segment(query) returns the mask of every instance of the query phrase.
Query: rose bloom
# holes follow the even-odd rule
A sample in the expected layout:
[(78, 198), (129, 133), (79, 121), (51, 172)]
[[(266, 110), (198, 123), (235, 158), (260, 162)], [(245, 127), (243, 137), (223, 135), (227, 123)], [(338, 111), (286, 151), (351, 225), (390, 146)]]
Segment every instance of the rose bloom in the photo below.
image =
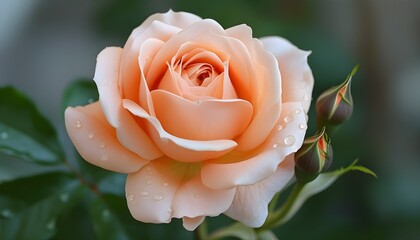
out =
[(253, 38), (251, 28), (246, 25), (240, 25), (225, 29), (212, 19), (203, 19), (190, 13), (169, 11), (163, 14), (152, 15), (133, 31), (123, 48), (115, 47), (105, 48), (98, 56), (94, 79), (100, 95), (99, 101), (82, 107), (68, 108), (65, 113), (66, 128), (73, 143), (84, 159), (93, 164), (112, 171), (128, 174), (126, 185), (126, 196), (129, 210), (135, 219), (148, 223), (168, 223), (173, 218), (182, 218), (184, 227), (192, 231), (208, 216), (216, 216), (222, 213), (251, 227), (261, 227), (267, 216), (267, 206), (276, 192), (284, 188), (294, 175), (294, 154), (301, 146), (304, 138), (313, 85), (313, 75), (307, 63), (308, 52), (300, 50), (285, 39), (278, 37)]

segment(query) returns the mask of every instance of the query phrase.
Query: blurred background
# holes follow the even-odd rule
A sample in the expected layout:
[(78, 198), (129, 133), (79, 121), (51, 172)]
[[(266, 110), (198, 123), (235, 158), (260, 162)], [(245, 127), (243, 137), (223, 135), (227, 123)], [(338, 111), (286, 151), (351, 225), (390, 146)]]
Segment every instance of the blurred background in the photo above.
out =
[[(281, 239), (411, 239), (420, 239), (420, 1), (416, 0), (299, 0), (291, 1), (267, 0), (229, 1), (143, 0), (70, 1), (60, 0), (1, 0), (0, 5), (0, 86), (11, 85), (26, 93), (35, 101), (41, 111), (58, 129), (63, 142), (69, 143), (63, 127), (63, 120), (60, 109), (60, 100), (66, 85), (79, 78), (93, 78), (97, 54), (106, 46), (123, 46), (132, 29), (139, 25), (146, 17), (156, 12), (177, 11), (189, 11), (202, 17), (215, 19), (226, 28), (235, 25), (245, 23), (253, 28), (254, 36), (278, 35), (287, 38), (300, 48), (313, 51), (308, 60), (315, 76), (314, 100), (324, 90), (343, 81), (354, 65), (361, 64), (352, 86), (355, 109), (351, 121), (342, 126), (337, 135), (332, 136), (335, 168), (347, 165), (356, 158), (360, 158), (360, 163), (374, 170), (379, 176), (378, 180), (357, 172), (346, 175), (329, 189), (309, 200), (292, 220), (276, 231)], [(311, 108), (309, 135), (314, 132), (314, 112)], [(7, 179), (7, 171), (0, 169), (1, 178)]]

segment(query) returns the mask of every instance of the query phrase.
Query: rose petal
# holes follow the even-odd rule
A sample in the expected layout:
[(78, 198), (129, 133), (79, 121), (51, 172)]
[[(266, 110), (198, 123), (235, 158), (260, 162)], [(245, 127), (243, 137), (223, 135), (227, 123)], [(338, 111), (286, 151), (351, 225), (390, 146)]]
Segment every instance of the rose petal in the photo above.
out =
[(186, 217), (182, 218), (183, 222), (183, 227), (189, 231), (194, 231), (205, 219), (205, 217), (203, 216), (198, 216), (200, 217), (190, 218)]
[(118, 127), (118, 112), (121, 107), (121, 98), (118, 89), (118, 70), (120, 65), (120, 61), (122, 49), (117, 47), (108, 47), (100, 52), (97, 58), (97, 62), (95, 71), (94, 80), (97, 86), (100, 98), (99, 99), (103, 110), (110, 124), (114, 127)]
[(192, 102), (166, 91), (156, 90), (151, 92), (152, 98), (154, 103), (156, 116), (166, 131), (178, 137), (187, 139), (202, 140), (233, 139), (245, 130), (251, 120), (253, 108), (251, 104), (247, 101), (238, 99), (224, 100), (203, 100), (198, 102)]
[(86, 106), (85, 107), (67, 108), (65, 112), (65, 122), (67, 131), (74, 145), (83, 158), (87, 161), (102, 168), (121, 173), (130, 173), (135, 172), (148, 162), (126, 149), (116, 140), (115, 131), (107, 122), (101, 110), (98, 102)]
[(237, 146), (235, 141), (229, 140), (216, 140), (202, 141), (190, 140), (179, 138), (168, 133), (163, 129), (160, 123), (156, 118), (151, 116), (135, 103), (127, 99), (123, 99), (123, 104), (124, 108), (128, 109), (132, 114), (146, 120), (145, 125), (146, 125), (150, 136), (162, 152), (167, 156), (173, 159), (183, 162), (196, 162), (219, 157), (224, 155)]
[[(283, 124), (280, 130), (274, 129), (266, 142), (257, 149), (248, 153), (243, 153), (235, 151), (227, 155), (220, 159), (211, 160), (204, 163), (201, 174), (204, 184), (209, 187), (215, 189), (227, 189), (235, 186), (255, 184), (274, 173), (278, 165), (284, 160), (286, 156), (298, 150), (301, 146), (304, 140), (306, 125), (306, 117), (304, 112), (300, 103), (285, 103), (283, 107), (282, 115), (277, 125)], [(284, 119), (289, 123), (283, 123)]]
[(250, 227), (256, 228), (262, 226), (266, 219), (268, 214), (268, 204), (276, 193), (285, 187), (287, 183), (291, 180), (294, 174), (294, 154), (291, 154), (279, 165), (275, 173), (269, 177), (255, 184), (247, 186), (240, 186), (238, 187), (232, 204), (225, 214), (230, 217), (241, 222)]
[(120, 63), (120, 59), (122, 48), (108, 47), (101, 52), (98, 56), (94, 79), (98, 88), (98, 91), (100, 96), (99, 101), (109, 123), (116, 128), (118, 138), (122, 145), (123, 145), (131, 151), (148, 160), (156, 159), (162, 155), (148, 136), (135, 122), (127, 111), (121, 105), (121, 97), (118, 88), (118, 68)]
[[(143, 222), (158, 223), (169, 223), (173, 217), (178, 218), (194, 218), (204, 216), (216, 216), (227, 210), (231, 204), (235, 193), (235, 189), (216, 191), (208, 188), (201, 183), (199, 176), (199, 166), (185, 163), (181, 163), (168, 159), (163, 158), (151, 162), (136, 173), (129, 174), (127, 180), (126, 187), (126, 191), (128, 206), (133, 217)], [(198, 224), (199, 221), (192, 221), (194, 222)]]
[(311, 52), (309, 51), (304, 51), (299, 49), (288, 41), (282, 38), (273, 36), (271, 37), (265, 37), (261, 39), (265, 49), (273, 54), (277, 58), (282, 78), (282, 85), (283, 93), (282, 98), (283, 102), (301, 102), (306, 112), (309, 110), (314, 80), (312, 73), (307, 61), (307, 58)]

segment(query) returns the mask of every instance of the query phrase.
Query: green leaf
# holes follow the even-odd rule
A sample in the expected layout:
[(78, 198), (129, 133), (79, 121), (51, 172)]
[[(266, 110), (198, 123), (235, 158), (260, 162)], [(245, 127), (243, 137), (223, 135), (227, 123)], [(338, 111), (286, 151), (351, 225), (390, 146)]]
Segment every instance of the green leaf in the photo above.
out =
[(58, 164), (63, 158), (63, 152), (59, 144), (55, 131), (51, 125), (41, 114), (30, 100), (24, 95), (11, 87), (0, 88), (0, 152), (26, 160), (44, 164)]
[(98, 100), (99, 96), (96, 86), (93, 80), (89, 79), (81, 79), (71, 83), (66, 89), (63, 96), (62, 101), (62, 112), (69, 106), (83, 106)]
[[(365, 167), (357, 165), (356, 164), (358, 160), (355, 160), (352, 164), (347, 167), (339, 169), (335, 171), (321, 174), (314, 180), (304, 185), (301, 189), (297, 188), (298, 189), (296, 197), (289, 207), (288, 205), (287, 209), (279, 209), (278, 212), (274, 213), (272, 217), (273, 218), (268, 220), (271, 222), (275, 221), (274, 226), (278, 226), (286, 222), (294, 216), (298, 210), (299, 210), (306, 200), (314, 195), (323, 191), (333, 184), (339, 177), (346, 173), (350, 171), (360, 171), (371, 175), (376, 177), (375, 173)], [(287, 211), (284, 214), (281, 212), (285, 210)], [(282, 216), (280, 219), (275, 216)]]
[(257, 236), (254, 230), (254, 229), (248, 227), (238, 222), (233, 224), (228, 227), (221, 229), (211, 234), (206, 240), (212, 240), (221, 239), (227, 237), (234, 237), (238, 238), (242, 240), (257, 240)]
[(65, 212), (69, 210), (84, 196), (85, 188), (77, 183), (75, 183), (70, 186), (34, 204), (28, 208), (20, 212), (8, 219), (2, 222), (2, 231), (0, 237), (5, 240), (12, 239), (28, 239), (41, 240), (50, 238), (56, 234), (56, 223), (58, 218), (62, 216)]
[(114, 239), (120, 239), (122, 240), (129, 239), (128, 235), (122, 224), (116, 216), (112, 210), (107, 206), (104, 200), (100, 198), (96, 198), (91, 202), (89, 207), (91, 218), (93, 222), (95, 232), (98, 239), (102, 239), (106, 240), (107, 239), (113, 240)]

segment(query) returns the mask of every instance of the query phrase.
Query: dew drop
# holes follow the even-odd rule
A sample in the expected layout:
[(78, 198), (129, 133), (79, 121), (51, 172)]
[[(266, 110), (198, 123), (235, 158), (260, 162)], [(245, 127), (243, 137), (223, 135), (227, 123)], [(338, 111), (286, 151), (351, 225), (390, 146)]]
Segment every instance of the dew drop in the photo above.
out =
[(104, 142), (103, 141), (100, 145), (100, 149), (101, 147), (102, 149), (106, 147), (106, 143)]
[(1, 215), (5, 218), (9, 218), (13, 215), (11, 211), (9, 209), (5, 209), (1, 211)]
[(129, 194), (127, 197), (128, 201), (130, 201), (130, 202), (134, 200), (134, 198), (135, 198), (133, 194)]
[(294, 112), (296, 114), (300, 114), (301, 112), (301, 110), (299, 109), (295, 109)]
[(288, 123), (294, 120), (293, 116), (287, 116), (284, 118), (284, 122)]
[(277, 142), (276, 144), (273, 145), (273, 148), (277, 148), (278, 146)]
[(172, 213), (173, 212), (172, 208), (168, 208), (165, 210), (169, 213)]
[(307, 128), (306, 124), (302, 123), (300, 124), (299, 125), (299, 129), (304, 130)]
[(162, 185), (166, 187), (166, 186), (170, 185), (166, 182), (165, 181)]
[(55, 225), (56, 223), (55, 219), (51, 219), (51, 220), (47, 222), (46, 226), (47, 230), (53, 230), (55, 229)]
[(59, 197), (62, 202), (67, 202), (69, 199), (69, 195), (66, 193), (64, 193), (59, 196)]
[(279, 131), (283, 129), (283, 125), (279, 124), (277, 128), (278, 132)]
[(93, 134), (92, 132), (88, 134), (88, 137), (89, 139), (93, 139), (94, 137), (94, 132)]
[(158, 193), (154, 195), (153, 198), (154, 200), (159, 201), (164, 199), (164, 193)]
[(195, 199), (196, 198), (200, 198), (201, 197), (200, 194), (196, 193), (197, 194), (194, 194)]
[(311, 98), (307, 95), (306, 95), (303, 97), (304, 101), (310, 101)]
[(109, 160), (108, 159), (108, 155), (106, 153), (102, 153), (104, 154), (101, 154), (100, 160), (105, 161)]
[(74, 128), (78, 128), (78, 129), (82, 128), (82, 124), (80, 120), (77, 120), (74, 126)]
[(152, 184), (151, 180), (147, 180), (146, 184), (147, 182), (147, 185), (151, 185)]
[(291, 135), (289, 135), (285, 137), (284, 140), (285, 145), (289, 146), (294, 144), (295, 140), (295, 137)]
[(142, 191), (141, 194), (141, 196), (146, 197), (150, 195), (151, 194), (147, 191)]

